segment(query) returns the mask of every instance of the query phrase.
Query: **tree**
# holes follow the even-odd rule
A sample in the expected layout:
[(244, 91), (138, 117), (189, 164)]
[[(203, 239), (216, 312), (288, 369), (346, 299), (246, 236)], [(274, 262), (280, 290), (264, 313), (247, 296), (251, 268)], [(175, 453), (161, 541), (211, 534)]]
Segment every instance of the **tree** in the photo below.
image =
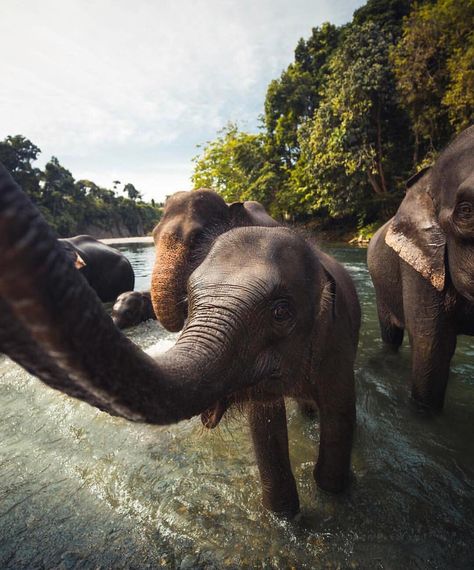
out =
[(431, 159), (447, 142), (453, 133), (453, 127), (458, 130), (468, 125), (474, 117), (474, 67), (472, 54), (474, 49), (474, 5), (471, 0), (439, 0), (434, 3), (427, 3), (416, 7), (404, 21), (401, 40), (391, 49), (391, 59), (397, 80), (397, 87), (401, 101), (410, 116), (414, 140), (413, 147), (413, 163), (415, 168), (427, 159)]
[(353, 19), (353, 24), (361, 26), (369, 21), (375, 23), (382, 29), (389, 32), (397, 38), (400, 31), (404, 17), (408, 15), (413, 4), (413, 0), (368, 0), (366, 4), (355, 11)]
[(393, 117), (401, 116), (393, 96), (394, 79), (389, 66), (388, 53), (391, 42), (391, 32), (385, 32), (375, 23), (368, 21), (361, 26), (352, 25), (330, 63), (331, 75), (321, 103), (315, 114), (310, 128), (301, 134), (310, 138), (306, 141), (306, 153), (315, 182), (314, 190), (305, 198), (313, 203), (313, 209), (326, 206), (333, 217), (354, 213), (365, 214), (363, 203), (369, 199), (371, 192), (381, 199), (386, 197), (392, 185), (393, 172), (403, 166), (395, 155), (391, 142), (401, 134), (393, 132)]
[(19, 185), (32, 197), (38, 199), (40, 195), (39, 175), (40, 173), (39, 169), (33, 167), (31, 163), (35, 161), (41, 152), (39, 148), (28, 139), (20, 134), (13, 136), (7, 136), (5, 140), (0, 142), (0, 162), (4, 164)]
[(193, 158), (195, 166), (192, 178), (195, 188), (204, 187), (212, 188), (223, 196), (225, 200), (229, 202), (241, 200), (257, 200), (267, 205), (271, 202), (272, 194), (272, 175), (269, 161), (267, 161), (265, 136), (241, 132), (235, 124), (229, 123), (224, 129), (220, 131), (215, 141), (209, 142), (205, 145), (201, 154)]
[(133, 184), (129, 183), (128, 183), (123, 187), (123, 192), (128, 195), (129, 199), (133, 201), (140, 200), (142, 199), (142, 196), (140, 192), (135, 188)]
[(320, 28), (316, 27), (312, 29), (312, 34), (308, 40), (300, 39), (295, 50), (295, 61), (284, 71), (279, 79), (271, 81), (267, 90), (265, 102), (265, 125), (273, 151), (278, 153), (284, 165), (289, 169), (298, 160), (299, 152), (298, 130), (307, 119), (311, 118), (321, 99), (321, 93), (327, 79), (329, 71), (328, 63), (331, 55), (336, 47), (339, 35), (338, 29), (333, 24), (325, 23)]

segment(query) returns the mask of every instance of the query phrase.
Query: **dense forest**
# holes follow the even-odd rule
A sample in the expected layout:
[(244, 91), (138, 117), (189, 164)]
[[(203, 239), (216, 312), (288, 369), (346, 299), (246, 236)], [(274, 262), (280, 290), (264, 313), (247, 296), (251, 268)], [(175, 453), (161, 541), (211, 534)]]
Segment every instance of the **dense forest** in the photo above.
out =
[(52, 157), (42, 170), (32, 165), (42, 151), (28, 139), (20, 135), (6, 137), (0, 144), (0, 160), (11, 173), (16, 181), (36, 204), (48, 222), (62, 238), (84, 233), (99, 237), (143, 236), (151, 231), (161, 215), (160, 204), (142, 202), (140, 193), (130, 182), (121, 188), (125, 196), (116, 195), (121, 182), (114, 181), (114, 190), (102, 188), (88, 180), (75, 180), (70, 172), (60, 164), (56, 157)]
[(323, 227), (329, 224), (357, 228), (361, 234), (369, 234), (395, 211), (403, 195), (406, 180), (419, 169), (429, 164), (456, 133), (474, 122), (474, 2), (470, 0), (440, 0), (415, 3), (410, 0), (371, 0), (355, 12), (351, 23), (338, 27), (328, 23), (313, 29), (310, 38), (299, 40), (294, 53), (294, 61), (268, 86), (259, 134), (244, 132), (231, 123), (219, 133), (216, 139), (203, 145), (195, 161), (193, 180), (195, 187), (212, 187), (229, 201), (255, 199), (263, 203), (274, 216), (318, 222)]

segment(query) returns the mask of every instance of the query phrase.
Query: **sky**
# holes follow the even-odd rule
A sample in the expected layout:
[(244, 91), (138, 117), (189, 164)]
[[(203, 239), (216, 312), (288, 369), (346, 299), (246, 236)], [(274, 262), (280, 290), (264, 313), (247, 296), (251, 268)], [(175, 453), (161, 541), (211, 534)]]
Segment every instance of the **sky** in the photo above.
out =
[(247, 132), (257, 132), (268, 83), (279, 76), (292, 60), (297, 41), (310, 36), (312, 28), (328, 21), (339, 25), (350, 20), (354, 11), (365, 0), (0, 0), (0, 48), (2, 55), (2, 79), (0, 89), (0, 141), (8, 135), (23, 134), (43, 151), (37, 165), (42, 166), (53, 154), (78, 179), (89, 179), (110, 189), (114, 180), (133, 183), (145, 198), (160, 201), (176, 191), (191, 189), (192, 157), (199, 153), (198, 145), (214, 139), (218, 131), (231, 121)]

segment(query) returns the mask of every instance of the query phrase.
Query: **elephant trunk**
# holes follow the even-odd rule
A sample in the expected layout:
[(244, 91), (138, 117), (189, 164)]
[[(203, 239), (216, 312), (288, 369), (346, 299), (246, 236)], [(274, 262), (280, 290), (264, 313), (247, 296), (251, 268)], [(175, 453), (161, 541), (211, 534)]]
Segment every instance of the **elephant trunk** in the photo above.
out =
[(68, 259), (41, 215), (0, 165), (0, 306), (6, 309), (0, 316), (0, 344), (7, 354), (50, 386), (88, 402), (108, 412), (131, 420), (162, 424), (173, 423), (204, 411), (236, 389), (231, 377), (209, 373), (209, 352), (201, 349), (191, 351), (184, 340), (156, 361), (139, 349), (116, 328), (92, 289)]
[(187, 249), (182, 241), (173, 236), (161, 236), (156, 246), (156, 259), (152, 275), (151, 290), (151, 295), (153, 307), (156, 316), (161, 323), (168, 331), (177, 332), (183, 328), (186, 315), (186, 304), (185, 299), (187, 276), (186, 272), (187, 262)]

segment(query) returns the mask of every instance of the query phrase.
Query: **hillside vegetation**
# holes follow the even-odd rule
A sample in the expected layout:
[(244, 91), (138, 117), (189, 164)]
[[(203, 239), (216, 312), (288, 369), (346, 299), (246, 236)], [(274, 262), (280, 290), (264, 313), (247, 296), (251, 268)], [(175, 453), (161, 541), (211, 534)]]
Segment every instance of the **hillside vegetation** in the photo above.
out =
[[(117, 195), (116, 190), (105, 189), (88, 180), (75, 180), (70, 172), (60, 164), (57, 158), (52, 157), (42, 170), (32, 165), (42, 151), (26, 138), (20, 135), (6, 137), (5, 141), (0, 141), (0, 160), (11, 173), (16, 181), (36, 204), (48, 222), (56, 231), (61, 238), (85, 233), (98, 237), (142, 236), (150, 232), (161, 216), (161, 208), (152, 199), (151, 203), (142, 202), (140, 192), (129, 182), (123, 186), (124, 197)], [(115, 181), (114, 185), (118, 187), (120, 181)]]
[(261, 201), (274, 216), (344, 225), (348, 227), (375, 227), (394, 212), (402, 198), (406, 180), (419, 169), (430, 163), (454, 135), (474, 121), (474, 2), (470, 0), (440, 0), (415, 3), (410, 0), (371, 0), (355, 12), (351, 23), (340, 27), (327, 23), (313, 29), (310, 37), (299, 41), (295, 49), (293, 62), (268, 85), (259, 134), (243, 132), (232, 122), (213, 140), (200, 147), (200, 153), (195, 159), (193, 182), (196, 187), (213, 187), (229, 201), (251, 199)]

